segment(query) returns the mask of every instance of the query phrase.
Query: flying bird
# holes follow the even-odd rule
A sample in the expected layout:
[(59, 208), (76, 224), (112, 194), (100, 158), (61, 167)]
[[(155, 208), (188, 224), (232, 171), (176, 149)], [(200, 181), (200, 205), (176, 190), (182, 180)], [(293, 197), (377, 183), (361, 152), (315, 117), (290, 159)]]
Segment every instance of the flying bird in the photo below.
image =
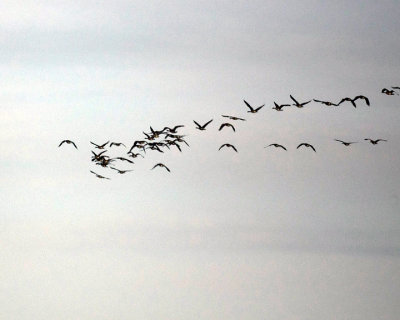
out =
[(236, 148), (234, 148), (236, 147), (230, 144), (226, 143), (222, 145), (221, 145), (219, 149), (217, 150), (221, 150), (221, 148), (225, 147), (229, 147), (233, 149), (234, 151), (238, 152)]
[(207, 129), (206, 128), (213, 120), (212, 118), (211, 120), (207, 122), (203, 125), (201, 125), (197, 122), (193, 120), (193, 121), (196, 125), (197, 127), (195, 128), (202, 131)]
[(90, 141), (91, 144), (95, 145), (95, 148), (102, 149), (106, 148), (104, 147), (110, 142), (108, 141), (105, 143), (101, 145), (99, 145)]
[(126, 161), (133, 164), (134, 162), (128, 159), (121, 157), (117, 157), (115, 158), (112, 159), (122, 160), (120, 161)]
[(379, 139), (375, 140), (368, 138), (364, 139), (365, 140), (370, 141), (370, 143), (374, 145), (378, 144), (379, 141), (388, 141), (384, 139)]
[(126, 147), (123, 143), (113, 142), (111, 142), (110, 145), (111, 148), (113, 145), (117, 146), (121, 146), (121, 145), (125, 147)]
[(286, 104), (278, 105), (275, 101), (274, 103), (275, 107), (273, 107), (271, 108), (277, 110), (275, 111), (283, 111), (282, 109), (284, 108), (282, 107), (286, 107), (290, 106), (290, 104)]
[(114, 170), (115, 170), (120, 174), (125, 174), (123, 173), (134, 171), (132, 170), (120, 170), (116, 168), (113, 167), (109, 167)]
[(356, 96), (356, 97), (352, 99), (348, 97), (342, 99), (339, 103), (340, 104), (346, 101), (348, 101), (352, 103), (352, 104), (356, 109), (356, 106), (355, 101), (359, 99), (362, 99), (366, 102), (367, 106), (370, 106), (370, 103), (368, 98), (362, 95), (360, 95)]
[(237, 120), (246, 121), (245, 119), (234, 116), (224, 115), (221, 116), (227, 118), (228, 118), (232, 120)]
[(73, 141), (69, 140), (64, 140), (59, 144), (58, 148), (59, 147), (64, 143), (71, 144), (77, 149), (78, 149), (76, 145)]
[(275, 143), (273, 143), (269, 145), (263, 148), (266, 148), (272, 146), (276, 147), (277, 148), (281, 148), (287, 151), (287, 149), (283, 146), (279, 144)]
[(358, 143), (356, 142), (347, 142), (337, 139), (333, 139), (336, 141), (340, 142), (344, 145), (346, 146), (350, 146), (351, 144)]
[(396, 95), (394, 94), (399, 95), (394, 91), (396, 90), (388, 90), (387, 88), (383, 88), (381, 92), (387, 95)]
[(247, 101), (243, 100), (244, 102), (250, 110), (246, 112), (251, 113), (256, 113), (264, 106), (266, 105), (264, 104), (254, 109)]
[(164, 127), (164, 129), (162, 131), (162, 132), (167, 131), (170, 133), (177, 133), (177, 129), (185, 126), (183, 125), (178, 125), (172, 128), (166, 127)]
[(91, 173), (95, 174), (97, 178), (103, 179), (107, 179), (110, 180), (110, 178), (105, 177), (96, 173), (95, 172), (90, 170)]
[(161, 167), (165, 168), (169, 173), (170, 171), (170, 169), (162, 163), (157, 163), (159, 164), (154, 165), (152, 169), (150, 170), (152, 170), (157, 167)]
[(315, 152), (316, 152), (315, 148), (310, 144), (306, 143), (302, 143), (298, 145), (297, 148), (297, 149), (301, 147), (302, 146), (309, 147)]
[(229, 123), (224, 123), (222, 124), (221, 125), (219, 129), (220, 132), (224, 127), (231, 127), (235, 133), (235, 129), (233, 125)]
[(299, 108), (301, 108), (305, 106), (307, 104), (311, 102), (311, 100), (301, 103), (299, 103), (291, 94), (290, 97), (295, 103), (293, 105)]
[(318, 102), (328, 106), (339, 106), (340, 103), (336, 104), (328, 101), (323, 101), (315, 99), (312, 99), (316, 102)]

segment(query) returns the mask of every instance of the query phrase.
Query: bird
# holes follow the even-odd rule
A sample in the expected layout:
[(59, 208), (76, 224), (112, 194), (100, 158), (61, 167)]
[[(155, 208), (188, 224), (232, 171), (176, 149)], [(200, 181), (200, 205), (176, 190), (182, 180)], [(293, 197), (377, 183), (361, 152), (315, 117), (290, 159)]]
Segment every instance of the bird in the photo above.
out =
[(220, 132), (224, 127), (231, 127), (235, 133), (235, 129), (233, 125), (229, 123), (224, 123), (222, 124), (221, 125), (219, 129)]
[(122, 160), (120, 161), (126, 161), (133, 164), (134, 162), (128, 159), (121, 157), (117, 157), (115, 158), (112, 159)]
[(197, 122), (194, 119), (193, 121), (196, 125), (197, 127), (195, 128), (202, 131), (206, 130), (206, 128), (213, 120), (212, 118), (211, 120), (207, 122), (203, 125), (201, 125)]
[(388, 90), (387, 88), (383, 88), (381, 92), (387, 95), (396, 95), (394, 94), (399, 95), (394, 91), (396, 90)]
[(161, 167), (165, 168), (169, 173), (170, 171), (170, 170), (167, 166), (162, 163), (157, 163), (159, 164), (154, 165), (152, 169), (150, 170), (152, 170), (157, 167)]
[(312, 99), (316, 102), (318, 102), (328, 106), (339, 106), (340, 103), (336, 104), (328, 101), (323, 101), (315, 99)]
[(97, 178), (103, 179), (107, 179), (110, 180), (110, 178), (105, 177), (96, 173), (95, 172), (90, 170), (91, 173), (95, 174)]
[(256, 113), (264, 106), (266, 105), (264, 104), (254, 109), (246, 100), (243, 100), (244, 102), (250, 110), (246, 112), (251, 113)]
[(104, 147), (110, 142), (108, 141), (105, 143), (101, 145), (99, 145), (90, 141), (91, 144), (95, 145), (95, 148), (102, 149), (106, 148)]
[(110, 145), (111, 148), (113, 145), (117, 146), (121, 146), (121, 145), (125, 147), (126, 147), (123, 143), (113, 142), (111, 142)]
[(71, 144), (77, 149), (78, 149), (76, 145), (73, 141), (69, 140), (64, 140), (59, 144), (58, 148), (59, 147), (64, 143)]
[(370, 103), (368, 98), (362, 95), (360, 95), (356, 96), (356, 97), (352, 99), (348, 97), (342, 99), (339, 103), (340, 104), (346, 101), (348, 101), (352, 103), (352, 104), (356, 109), (356, 106), (355, 101), (359, 99), (362, 99), (366, 102), (367, 106), (370, 106)]
[(101, 161), (102, 159), (103, 158), (107, 157), (108, 159), (108, 156), (103, 156), (102, 154), (108, 151), (106, 150), (103, 151), (98, 154), (94, 153), (96, 152), (91, 151), (93, 154), (92, 161)]
[(219, 149), (217, 150), (221, 150), (221, 147), (222, 149), (225, 145), (225, 147), (229, 147), (233, 149), (234, 151), (238, 152), (236, 148), (234, 148), (236, 147), (230, 144), (226, 143), (222, 145), (221, 145)]
[(141, 156), (143, 159), (144, 157), (142, 154), (138, 153), (134, 153), (131, 151), (127, 153), (130, 157), (135, 158), (139, 156)]
[(162, 132), (167, 131), (169, 132), (167, 133), (177, 133), (177, 129), (185, 126), (183, 125), (176, 125), (176, 126), (172, 128), (166, 127), (165, 126), (163, 130), (162, 131)]
[(337, 139), (333, 139), (336, 141), (340, 142), (344, 145), (346, 146), (350, 146), (351, 144), (358, 143), (356, 142), (347, 142)]
[(123, 173), (134, 171), (132, 170), (120, 170), (116, 168), (113, 167), (109, 167), (114, 170), (115, 170), (120, 174), (125, 174)]
[(287, 107), (291, 105), (290, 104), (286, 104), (278, 105), (274, 100), (274, 105), (276, 106), (271, 108), (274, 109), (277, 111), (283, 111), (282, 109), (283, 107)]
[(313, 152), (316, 152), (315, 148), (310, 144), (306, 143), (302, 143), (298, 145), (297, 148), (297, 149), (302, 146), (309, 147), (315, 151)]
[(266, 148), (272, 146), (276, 147), (277, 149), (279, 147), (287, 151), (287, 149), (283, 146), (279, 144), (275, 143), (273, 143), (269, 145), (263, 148)]
[(292, 104), (295, 106), (299, 108), (305, 107), (303, 106), (311, 102), (311, 100), (301, 103), (299, 103), (291, 94), (290, 97), (295, 103), (296, 104)]
[(374, 145), (378, 144), (379, 141), (388, 141), (384, 139), (379, 139), (375, 140), (368, 138), (364, 139), (365, 140), (370, 141), (370, 143)]
[(228, 118), (232, 120), (237, 120), (246, 121), (245, 119), (234, 116), (224, 115), (221, 116), (227, 118)]

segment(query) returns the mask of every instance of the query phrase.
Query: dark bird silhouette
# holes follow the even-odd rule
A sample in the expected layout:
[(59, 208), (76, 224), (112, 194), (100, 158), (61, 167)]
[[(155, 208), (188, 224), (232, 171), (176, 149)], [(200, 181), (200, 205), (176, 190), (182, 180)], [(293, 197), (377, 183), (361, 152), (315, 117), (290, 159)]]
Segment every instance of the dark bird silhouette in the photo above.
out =
[(166, 127), (163, 127), (165, 128), (161, 131), (165, 132), (163, 131), (168, 131), (168, 133), (177, 133), (177, 129), (185, 126), (183, 125), (178, 125), (172, 128)]
[(224, 115), (221, 116), (227, 118), (228, 118), (232, 120), (237, 120), (246, 121), (245, 119), (234, 116)]
[(328, 101), (323, 101), (315, 99), (312, 99), (316, 102), (318, 102), (328, 106), (339, 106), (340, 103), (336, 104)]
[(262, 105), (254, 109), (247, 101), (243, 100), (244, 102), (250, 110), (246, 112), (251, 113), (257, 113), (261, 108), (265, 106), (265, 104)]
[(112, 158), (114, 159), (128, 162), (133, 164), (134, 162), (128, 159), (121, 157), (115, 157), (117, 158)]
[(131, 151), (130, 151), (127, 153), (130, 157), (135, 158), (139, 156), (141, 156), (143, 159), (144, 157), (142, 154), (138, 153), (134, 153)]
[(140, 148), (144, 149), (144, 147), (147, 143), (146, 141), (142, 140), (135, 140), (133, 144), (128, 153), (129, 153), (135, 148)]
[(222, 124), (221, 125), (219, 129), (220, 132), (224, 127), (231, 127), (235, 133), (235, 129), (233, 125), (229, 123), (224, 123)]
[(229, 147), (233, 149), (234, 151), (238, 152), (236, 148), (234, 148), (236, 147), (230, 144), (226, 143), (222, 145), (221, 145), (219, 149), (217, 150), (221, 150), (221, 148), (225, 147)]
[(276, 110), (277, 111), (284, 111), (282, 110), (283, 108), (284, 107), (289, 107), (290, 105), (291, 104), (286, 104), (278, 105), (275, 101), (274, 103), (275, 107), (273, 107), (271, 108)]
[(125, 174), (123, 173), (134, 171), (132, 170), (121, 170), (113, 167), (109, 167), (114, 170), (115, 170), (120, 174)]
[(157, 163), (159, 164), (154, 165), (152, 169), (150, 170), (152, 170), (157, 167), (161, 167), (165, 168), (169, 173), (170, 171), (170, 169), (162, 163)]
[(379, 139), (375, 140), (368, 138), (364, 139), (365, 140), (370, 141), (370, 143), (374, 145), (378, 144), (379, 141), (386, 141), (384, 142), (388, 141), (384, 139)]
[(193, 120), (193, 121), (196, 125), (197, 126), (196, 129), (204, 131), (202, 130), (206, 130), (206, 128), (213, 120), (212, 118), (211, 120), (207, 122), (203, 125), (201, 125), (197, 122)]
[(346, 146), (350, 146), (351, 144), (358, 143), (356, 142), (347, 142), (337, 139), (333, 139), (336, 141), (340, 142), (344, 145)]
[(103, 156), (103, 153), (107, 152), (107, 150), (105, 150), (103, 151), (98, 154), (94, 153), (96, 152), (91, 151), (93, 154), (92, 161), (100, 161), (104, 158), (108, 158), (108, 156)]
[(69, 140), (64, 140), (59, 144), (58, 148), (59, 147), (64, 143), (71, 144), (77, 149), (78, 149), (76, 145), (73, 141)]
[(283, 149), (287, 151), (287, 149), (283, 146), (279, 144), (275, 143), (273, 143), (269, 145), (263, 148), (266, 148), (272, 146), (276, 147), (277, 149), (278, 147)]
[(354, 107), (356, 108), (356, 104), (355, 101), (359, 99), (362, 99), (366, 102), (367, 106), (370, 106), (370, 103), (368, 98), (362, 95), (360, 95), (356, 96), (356, 97), (352, 99), (348, 97), (342, 99), (339, 103), (340, 104), (346, 101), (347, 101), (351, 102)]
[(301, 108), (305, 106), (307, 104), (311, 102), (311, 100), (301, 103), (299, 103), (291, 94), (290, 97), (295, 103), (293, 105), (299, 108)]
[(110, 149), (113, 145), (117, 146), (121, 146), (121, 145), (125, 147), (126, 147), (123, 143), (111, 142), (110, 145)]
[(396, 90), (388, 90), (387, 88), (383, 88), (381, 92), (387, 95), (396, 95), (394, 94), (399, 95), (394, 91)]
[(309, 147), (315, 152), (316, 152), (315, 148), (310, 144), (306, 143), (302, 143), (298, 145), (297, 148), (297, 149), (301, 147), (302, 146)]
[(90, 143), (94, 145), (96, 147), (94, 148), (100, 149), (104, 149), (105, 147), (109, 142), (108, 140), (106, 143), (105, 143), (101, 145), (99, 145), (90, 141)]
[(106, 179), (110, 180), (110, 178), (105, 177), (96, 173), (95, 172), (90, 170), (90, 172), (94, 174), (95, 175), (97, 176), (95, 177), (102, 179)]

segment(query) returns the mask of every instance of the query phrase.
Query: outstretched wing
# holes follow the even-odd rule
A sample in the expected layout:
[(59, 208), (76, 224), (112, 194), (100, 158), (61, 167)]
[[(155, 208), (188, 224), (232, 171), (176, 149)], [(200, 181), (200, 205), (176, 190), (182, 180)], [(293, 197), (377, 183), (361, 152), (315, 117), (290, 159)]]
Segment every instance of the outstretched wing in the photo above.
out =
[(211, 120), (204, 124), (203, 127), (204, 128), (210, 124), (213, 120), (212, 118)]
[(243, 100), (244, 102), (251, 111), (254, 111), (253, 107), (245, 100)]

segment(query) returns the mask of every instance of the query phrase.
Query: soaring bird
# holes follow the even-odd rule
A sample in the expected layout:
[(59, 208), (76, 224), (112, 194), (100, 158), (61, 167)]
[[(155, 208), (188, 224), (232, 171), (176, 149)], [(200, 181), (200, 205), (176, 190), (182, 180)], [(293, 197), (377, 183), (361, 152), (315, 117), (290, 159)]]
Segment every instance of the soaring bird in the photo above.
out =
[(246, 112), (251, 113), (256, 113), (264, 106), (266, 105), (264, 104), (254, 109), (247, 101), (243, 100), (244, 102), (250, 110)]
[(177, 133), (177, 129), (185, 126), (183, 125), (176, 125), (176, 126), (172, 128), (166, 127), (165, 126), (163, 130), (162, 131), (162, 132), (167, 131), (169, 132), (167, 133)]
[(212, 118), (211, 120), (207, 122), (203, 125), (201, 125), (197, 122), (193, 120), (193, 121), (196, 125), (197, 127), (195, 128), (202, 131), (207, 129), (206, 128), (213, 120)]
[(133, 164), (134, 162), (128, 159), (121, 157), (115, 157), (117, 158), (112, 158), (114, 159), (124, 161), (126, 161)]
[(286, 104), (278, 105), (275, 101), (274, 104), (276, 106), (271, 108), (274, 109), (277, 111), (283, 111), (282, 109), (283, 107), (287, 107), (291, 105), (290, 104)]
[(115, 170), (120, 174), (125, 174), (123, 173), (134, 171), (132, 170), (120, 170), (116, 168), (113, 167), (109, 167), (114, 170)]
[(380, 141), (388, 141), (384, 139), (379, 139), (375, 140), (368, 138), (367, 138), (363, 140), (371, 141), (369, 142), (374, 145), (375, 145)]
[(159, 164), (154, 165), (152, 169), (150, 170), (152, 170), (157, 167), (161, 167), (165, 168), (169, 173), (170, 171), (170, 169), (162, 163), (157, 163)]
[(103, 151), (98, 154), (94, 153), (96, 152), (91, 151), (93, 154), (92, 161), (100, 161), (104, 158), (108, 158), (108, 156), (103, 156), (102, 154), (108, 151), (106, 150)]
[(110, 149), (113, 145), (117, 146), (121, 146), (121, 145), (125, 147), (126, 147), (123, 143), (113, 142), (110, 143)]
[(139, 156), (141, 156), (143, 159), (144, 157), (142, 154), (138, 153), (134, 153), (131, 151), (130, 151), (127, 153), (130, 157), (135, 158)]
[(234, 116), (224, 115), (221, 116), (227, 118), (228, 118), (232, 120), (237, 120), (246, 121), (245, 119)]
[(305, 107), (303, 106), (311, 102), (311, 100), (301, 103), (299, 103), (291, 94), (290, 97), (295, 103), (293, 105), (299, 108)]
[(388, 90), (387, 88), (383, 88), (381, 92), (387, 95), (396, 95), (394, 94), (399, 95), (394, 91), (396, 90)]
[(336, 104), (328, 101), (323, 101), (315, 99), (312, 99), (316, 102), (318, 102), (328, 106), (339, 106), (340, 103)]
[(221, 125), (219, 129), (220, 132), (224, 127), (231, 127), (235, 133), (235, 129), (233, 125), (229, 123), (224, 123), (222, 124)]
[(362, 95), (360, 95), (356, 96), (356, 97), (352, 99), (348, 97), (342, 99), (339, 103), (340, 104), (346, 101), (348, 101), (352, 103), (352, 104), (356, 109), (356, 106), (355, 101), (359, 99), (362, 99), (366, 102), (367, 106), (370, 106), (370, 103), (368, 98)]
[(91, 144), (95, 145), (95, 148), (100, 149), (104, 149), (105, 147), (109, 142), (108, 140), (106, 143), (105, 143), (101, 145), (99, 145), (90, 141)]
[(221, 148), (225, 147), (229, 147), (233, 149), (234, 151), (238, 152), (236, 148), (234, 148), (236, 147), (230, 144), (226, 143), (222, 145), (221, 145), (219, 149), (217, 150), (221, 150)]
[(59, 144), (58, 148), (59, 147), (64, 143), (71, 144), (77, 149), (78, 149), (76, 145), (73, 141), (69, 140), (64, 140)]
[(315, 148), (310, 144), (306, 143), (302, 143), (298, 145), (297, 148), (297, 149), (302, 146), (309, 147), (313, 150), (315, 151), (313, 152), (316, 152)]
[(356, 142), (347, 142), (337, 139), (333, 139), (336, 141), (340, 142), (344, 145), (346, 146), (350, 146), (351, 144), (358, 143)]
[(272, 146), (276, 147), (277, 149), (279, 147), (287, 151), (287, 149), (283, 146), (279, 144), (275, 143), (273, 143), (269, 145), (263, 148), (266, 148)]
[(95, 174), (97, 178), (103, 179), (107, 179), (110, 180), (110, 178), (105, 177), (96, 173), (95, 172), (90, 170), (91, 173)]

